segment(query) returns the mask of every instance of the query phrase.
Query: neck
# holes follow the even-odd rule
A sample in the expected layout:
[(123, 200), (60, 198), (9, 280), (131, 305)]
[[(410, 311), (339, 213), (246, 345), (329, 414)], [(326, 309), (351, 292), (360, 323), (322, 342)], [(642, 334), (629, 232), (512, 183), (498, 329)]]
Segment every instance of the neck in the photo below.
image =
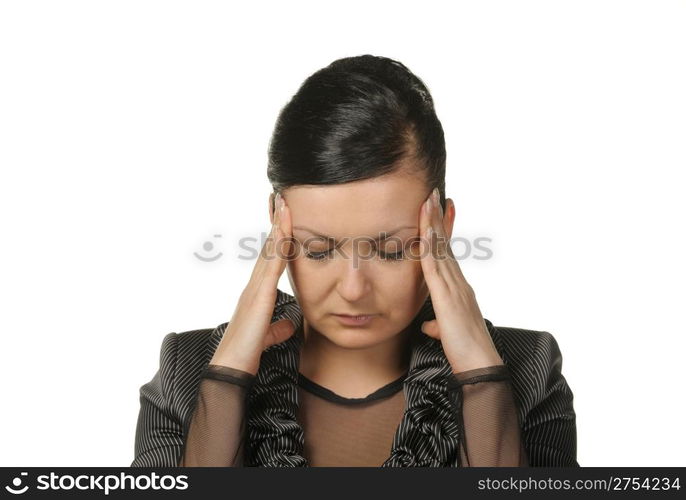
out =
[(299, 370), (305, 377), (342, 396), (352, 398), (364, 397), (381, 387), (399, 378), (408, 370), (411, 351), (409, 335), (410, 327), (381, 343), (364, 349), (351, 349), (340, 347), (312, 328), (303, 317), (304, 340), (300, 355)]

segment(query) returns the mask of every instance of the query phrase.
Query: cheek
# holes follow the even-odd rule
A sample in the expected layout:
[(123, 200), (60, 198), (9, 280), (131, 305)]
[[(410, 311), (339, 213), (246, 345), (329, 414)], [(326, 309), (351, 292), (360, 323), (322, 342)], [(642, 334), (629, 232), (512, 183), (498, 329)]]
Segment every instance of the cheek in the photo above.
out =
[(394, 270), (389, 270), (394, 266), (388, 265), (383, 279), (384, 287), (394, 298), (394, 302), (400, 304), (404, 304), (408, 309), (412, 309), (417, 302), (424, 302), (421, 296), (425, 293), (426, 285), (420, 259), (410, 259), (399, 264)]
[(379, 275), (383, 277), (384, 281), (389, 283), (393, 283), (393, 287), (402, 284), (402, 289), (409, 288), (423, 281), (423, 271), (421, 265), (421, 261), (417, 258), (407, 258), (399, 262), (392, 262), (386, 263), (380, 262), (377, 267)]
[(288, 270), (292, 287), (297, 288), (300, 296), (305, 299), (307, 294), (308, 295), (312, 293), (312, 286), (318, 282), (313, 279), (313, 275), (306, 265), (302, 265), (298, 259), (287, 263)]
[(304, 258), (297, 258), (287, 263), (289, 273), (293, 287), (298, 289), (300, 296), (305, 300), (317, 300), (327, 287), (327, 279), (321, 279), (329, 275), (325, 272), (310, 263)]

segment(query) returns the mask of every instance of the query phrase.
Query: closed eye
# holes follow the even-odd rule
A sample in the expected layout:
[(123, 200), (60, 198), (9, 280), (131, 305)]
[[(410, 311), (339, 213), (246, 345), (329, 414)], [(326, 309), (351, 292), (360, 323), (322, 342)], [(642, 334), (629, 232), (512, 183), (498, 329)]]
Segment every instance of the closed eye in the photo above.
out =
[(331, 250), (323, 252), (317, 252), (313, 253), (305, 252), (305, 256), (309, 259), (314, 260), (323, 260), (326, 256), (330, 254), (330, 252), (334, 249), (331, 249)]
[[(330, 249), (330, 250), (322, 252), (305, 252), (305, 256), (310, 260), (321, 261), (325, 259), (329, 256), (334, 249)], [(384, 260), (393, 261), (398, 261), (402, 260), (403, 254), (403, 250), (395, 253), (389, 253), (379, 252), (379, 256)]]

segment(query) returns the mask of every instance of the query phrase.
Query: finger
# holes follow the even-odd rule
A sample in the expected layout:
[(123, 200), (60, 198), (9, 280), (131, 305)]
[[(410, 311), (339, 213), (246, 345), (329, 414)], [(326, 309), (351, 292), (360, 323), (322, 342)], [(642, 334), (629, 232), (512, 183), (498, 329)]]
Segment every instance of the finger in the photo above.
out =
[(421, 327), (421, 331), (430, 337), (438, 339), (440, 338), (440, 334), (438, 324), (436, 320), (430, 320), (422, 323)]
[[(283, 198), (284, 203), (283, 208), (280, 215), (280, 228), (282, 232), (284, 239), (289, 243), (285, 250), (294, 251), (294, 239), (292, 233), (292, 222), (291, 215), (289, 207), (286, 202), (285, 198)], [(287, 253), (284, 255), (294, 256)]]
[[(440, 245), (450, 246), (443, 226), (443, 218), (440, 203), (436, 203), (437, 198), (432, 191), (432, 196), (429, 196), (425, 210), (424, 222), (419, 225), (434, 230), (429, 238), (428, 233), (425, 238), (426, 244), (422, 251), (422, 263), (426, 280), (433, 298), (438, 308), (443, 299), (448, 299), (451, 294), (458, 293), (464, 286), (464, 280), (456, 260), (451, 256), (446, 254), (446, 250), (440, 250)], [(435, 233), (434, 227), (441, 231), (441, 235)]]
[(275, 250), (278, 243), (278, 231), (279, 221), (278, 198), (278, 193), (275, 198), (275, 207), (273, 215), (273, 222), (270, 231), (264, 244), (260, 251), (258, 258), (251, 275), (251, 281), (257, 285), (261, 283), (270, 264), (274, 260)]
[(273, 253), (271, 254), (267, 269), (265, 274), (270, 276), (271, 280), (277, 282), (284, 270), (288, 262), (292, 257), (292, 246), (290, 213), (282, 195), (278, 195), (275, 219), (275, 237)]
[(458, 287), (460, 282), (464, 281), (464, 277), (457, 261), (451, 248), (449, 238), (444, 226), (444, 212), (440, 202), (440, 197), (437, 187), (432, 194), (433, 207), (432, 216), (432, 227), (434, 227), (437, 233), (434, 249), (434, 254), (437, 260), (437, 265), (441, 274), (452, 289)]
[(265, 339), (265, 348), (275, 344), (281, 343), (291, 337), (295, 331), (295, 324), (290, 320), (285, 319), (274, 322), (268, 327), (268, 333)]
[(432, 216), (433, 208), (430, 195), (422, 206), (420, 217), (420, 257), (423, 273), (433, 299), (436, 300), (438, 295), (444, 293), (446, 285), (440, 273), (439, 267), (433, 251), (433, 244), (435, 237), (435, 233), (433, 229)]
[(440, 203), (440, 194), (437, 187), (432, 193), (431, 199), (433, 204), (431, 215), (432, 226), (437, 236), (436, 248), (435, 248), (437, 257), (444, 258), (452, 257), (452, 253), (447, 233), (444, 226), (444, 212), (441, 204)]
[(280, 253), (282, 249), (283, 234), (281, 230), (281, 218), (282, 214), (281, 203), (281, 193), (277, 193), (275, 200), (275, 206), (272, 229), (269, 238), (265, 245), (265, 250), (264, 263), (260, 277), (263, 279), (268, 276), (272, 278), (277, 272), (281, 264), (280, 259)]
[(278, 241), (277, 239), (276, 253), (279, 263), (277, 267), (280, 275), (287, 263), (292, 257), (293, 244), (292, 231), (292, 227), (290, 211), (285, 199), (281, 194), (279, 198), (280, 203), (277, 208), (278, 216), (277, 227)]

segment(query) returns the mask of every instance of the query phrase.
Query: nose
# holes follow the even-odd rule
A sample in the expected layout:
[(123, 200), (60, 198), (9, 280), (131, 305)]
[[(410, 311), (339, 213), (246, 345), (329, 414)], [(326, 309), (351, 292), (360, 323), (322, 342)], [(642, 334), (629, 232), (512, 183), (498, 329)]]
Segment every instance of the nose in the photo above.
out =
[(361, 258), (354, 255), (348, 255), (348, 257), (339, 261), (340, 269), (340, 276), (338, 282), (338, 292), (342, 298), (351, 303), (356, 302), (365, 297), (371, 290), (370, 272), (368, 259)]

